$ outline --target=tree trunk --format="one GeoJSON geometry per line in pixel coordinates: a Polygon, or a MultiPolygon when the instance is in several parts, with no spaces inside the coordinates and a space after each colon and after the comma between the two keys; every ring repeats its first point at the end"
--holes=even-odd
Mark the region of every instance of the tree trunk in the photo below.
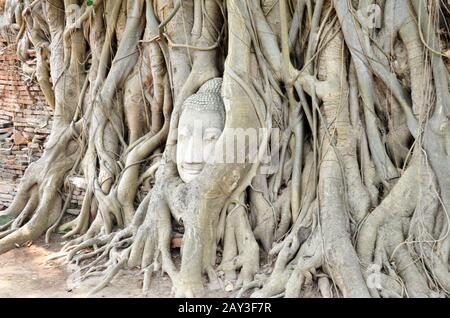
{"type": "MultiPolygon", "coordinates": [[[[25,62],[29,46],[37,53],[36,78],[48,103],[54,110],[54,124],[42,158],[28,167],[15,200],[7,210],[0,212],[0,253],[59,229],[72,239],[61,250],[67,261],[82,264],[84,278],[101,271],[105,278],[93,293],[107,285],[122,269],[140,267],[144,276],[144,291],[151,287],[150,278],[155,271],[164,271],[171,278],[176,296],[193,297],[204,294],[204,275],[208,276],[208,289],[233,285],[239,296],[270,297],[305,297],[312,294],[327,297],[448,297],[450,286],[449,258],[450,164],[450,125],[449,58],[450,34],[447,25],[450,9],[446,1],[386,0],[381,3],[341,1],[270,0],[254,1],[228,0],[181,0],[95,1],[60,0],[51,2],[26,0],[17,15],[16,1],[5,1],[2,9],[1,32],[14,32],[19,55],[25,62]],[[184,125],[206,118],[202,124],[223,120],[223,131],[210,138],[211,126],[200,137],[202,146],[213,143],[214,152],[194,164],[201,168],[192,182],[182,177],[181,149],[184,125]],[[65,225],[60,223],[70,200],[68,177],[81,173],[88,187],[79,216],[65,225]],[[182,236],[181,267],[175,265],[171,252],[172,238],[182,236]]],[[[191,145],[192,155],[204,151],[191,145]]]]}

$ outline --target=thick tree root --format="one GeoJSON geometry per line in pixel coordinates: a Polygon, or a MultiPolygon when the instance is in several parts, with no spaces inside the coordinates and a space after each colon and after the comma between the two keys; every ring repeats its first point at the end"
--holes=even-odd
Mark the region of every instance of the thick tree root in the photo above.
{"type": "Polygon", "coordinates": [[[58,137],[57,143],[50,147],[51,139],[46,151],[43,156],[38,162],[31,164],[26,172],[14,201],[7,210],[0,212],[0,217],[10,221],[2,225],[0,231],[0,253],[3,253],[30,241],[35,240],[56,223],[60,218],[61,213],[63,213],[63,199],[59,191],[63,184],[65,176],[74,166],[79,158],[76,152],[77,144],[73,139],[76,133],[71,126],[68,130],[62,132],[58,137]]]}
{"type": "Polygon", "coordinates": [[[74,22],[64,13],[79,0],[54,0],[50,1],[23,1],[24,11],[16,1],[7,1],[0,22],[0,33],[18,32],[18,54],[25,62],[30,56],[33,45],[37,59],[36,77],[50,106],[54,109],[53,128],[43,157],[28,168],[13,204],[0,214],[0,254],[37,238],[46,231],[46,241],[55,229],[66,232],[64,239],[72,238],[54,258],[61,257],[81,270],[81,280],[100,275],[102,280],[92,291],[93,295],[112,282],[120,272],[137,269],[144,278],[143,293],[152,288],[152,276],[157,272],[168,274],[173,284],[173,294],[178,297],[204,296],[205,287],[237,292],[237,297],[438,297],[450,295],[450,112],[449,75],[443,51],[450,38],[446,29],[438,26],[446,16],[443,1],[396,0],[378,2],[382,15],[380,29],[368,26],[371,1],[177,0],[94,1],[93,5],[81,5],[81,16],[74,22]],[[223,100],[226,116],[223,133],[214,143],[222,155],[237,149],[228,142],[244,134],[244,162],[206,162],[196,180],[186,183],[177,169],[178,129],[189,99],[204,91],[214,85],[214,102],[223,100]],[[65,181],[70,175],[83,173],[88,188],[78,218],[59,226],[70,200],[70,187],[65,181]],[[175,260],[172,241],[181,239],[181,265],[175,260]],[[263,166],[265,156],[280,160],[273,170],[263,166]],[[258,130],[255,150],[250,137],[258,130]]]}

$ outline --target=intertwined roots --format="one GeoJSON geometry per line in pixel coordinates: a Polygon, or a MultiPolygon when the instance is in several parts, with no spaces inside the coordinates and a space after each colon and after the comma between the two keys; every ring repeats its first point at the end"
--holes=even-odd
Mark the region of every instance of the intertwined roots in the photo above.
{"type": "Polygon", "coordinates": [[[449,256],[450,252],[450,107],[448,51],[450,37],[447,23],[450,10],[445,1],[389,0],[374,5],[366,1],[302,1],[177,0],[95,1],[92,5],[82,4],[75,22],[66,19],[65,8],[80,4],[76,0],[24,1],[9,0],[3,3],[2,21],[15,26],[7,32],[16,32],[19,56],[26,61],[33,46],[37,59],[36,77],[55,116],[51,135],[42,158],[28,168],[13,204],[0,215],[0,253],[59,229],[70,240],[59,255],[80,268],[80,280],[99,275],[104,277],[93,293],[107,285],[123,269],[139,269],[144,276],[144,292],[151,288],[151,276],[160,270],[171,278],[176,296],[202,296],[206,277],[208,288],[234,289],[237,296],[274,297],[446,297],[450,290],[449,256]],[[241,163],[207,164],[197,179],[187,184],[180,181],[176,165],[177,127],[185,102],[202,108],[198,93],[207,93],[209,100],[225,104],[225,128],[218,143],[235,138],[236,129],[244,134],[263,128],[255,151],[245,142],[246,161],[241,163]],[[79,217],[66,224],[60,223],[70,200],[68,177],[76,174],[85,177],[87,189],[79,217]],[[278,168],[265,174],[259,169],[264,157],[280,158],[278,168]],[[181,264],[175,263],[171,244],[182,237],[181,264]],[[372,28],[373,12],[380,15],[381,24],[372,28]]]}

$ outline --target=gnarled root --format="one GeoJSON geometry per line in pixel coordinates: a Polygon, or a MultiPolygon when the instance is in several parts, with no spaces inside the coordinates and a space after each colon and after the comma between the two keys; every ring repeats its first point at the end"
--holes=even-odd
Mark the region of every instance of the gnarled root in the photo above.
{"type": "Polygon", "coordinates": [[[439,284],[445,285],[448,278],[448,271],[441,271],[442,267],[438,265],[440,250],[436,244],[438,240],[435,236],[434,230],[438,214],[438,195],[435,175],[426,165],[424,159],[417,156],[388,195],[381,203],[368,217],[363,224],[358,235],[357,249],[362,265],[366,268],[365,275],[368,280],[372,295],[377,296],[407,295],[411,297],[436,297],[439,284]],[[387,284],[385,278],[390,278],[391,283],[387,284]],[[377,272],[372,272],[375,267],[377,272]],[[372,279],[378,279],[375,283],[372,279]]]}
{"type": "Polygon", "coordinates": [[[250,226],[245,207],[242,200],[240,204],[232,205],[229,206],[226,221],[224,237],[224,245],[223,258],[221,263],[217,270],[225,273],[225,285],[232,283],[235,289],[243,287],[244,288],[253,281],[255,275],[259,269],[259,247],[250,226]],[[237,269],[240,273],[236,283],[234,284],[237,269]]]}
{"type": "Polygon", "coordinates": [[[27,242],[31,241],[37,238],[59,221],[63,205],[63,199],[59,191],[63,185],[65,177],[76,164],[78,155],[76,151],[78,147],[77,141],[73,139],[76,133],[72,126],[59,135],[58,141],[48,148],[40,160],[30,165],[25,174],[17,195],[14,201],[8,209],[0,213],[6,224],[2,224],[0,230],[0,254],[10,250],[15,247],[27,242]]]}

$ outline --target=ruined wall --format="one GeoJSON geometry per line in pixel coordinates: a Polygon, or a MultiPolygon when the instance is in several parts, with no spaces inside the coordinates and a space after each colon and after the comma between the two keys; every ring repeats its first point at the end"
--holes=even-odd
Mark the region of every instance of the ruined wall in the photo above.
{"type": "MultiPolygon", "coordinates": [[[[52,122],[52,110],[48,106],[36,80],[29,77],[22,72],[22,64],[18,59],[15,53],[15,47],[9,46],[0,39],[0,211],[8,206],[14,197],[19,182],[28,165],[42,156],[44,143],[50,133],[52,122]]],[[[79,188],[75,188],[72,199],[72,208],[80,207],[84,192],[79,188]]],[[[33,67],[35,61],[31,60],[26,63],[25,67],[33,67]]]]}

